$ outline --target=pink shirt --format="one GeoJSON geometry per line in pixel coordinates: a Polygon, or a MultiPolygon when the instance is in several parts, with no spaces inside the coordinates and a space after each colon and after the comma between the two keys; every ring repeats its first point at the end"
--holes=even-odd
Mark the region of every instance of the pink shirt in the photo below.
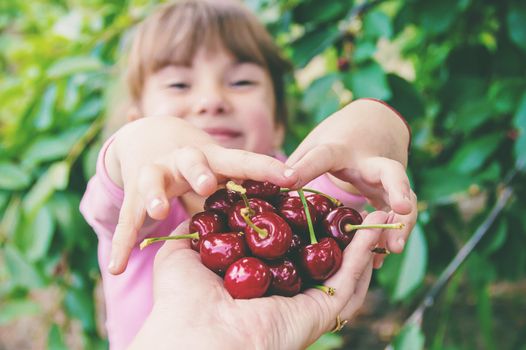
{"type": "MultiPolygon", "coordinates": [[[[152,222],[140,230],[136,244],[131,254],[126,271],[122,275],[115,276],[109,273],[107,267],[109,263],[112,237],[116,227],[121,206],[123,201],[124,193],[122,189],[112,182],[105,168],[104,160],[106,151],[112,140],[111,137],[101,149],[97,162],[96,173],[90,180],[80,205],[80,211],[98,236],[98,258],[101,271],[107,312],[106,323],[110,347],[113,350],[125,349],[129,345],[147,317],[152,308],[153,296],[153,264],[155,256],[161,245],[153,245],[142,251],[139,250],[139,244],[145,237],[168,235],[183,221],[190,217],[177,197],[172,200],[170,212],[167,220],[152,222]]],[[[338,199],[346,205],[359,209],[363,208],[365,201],[363,197],[350,194],[338,188],[329,180],[327,176],[323,175],[310,182],[306,187],[317,189],[338,199]]]]}

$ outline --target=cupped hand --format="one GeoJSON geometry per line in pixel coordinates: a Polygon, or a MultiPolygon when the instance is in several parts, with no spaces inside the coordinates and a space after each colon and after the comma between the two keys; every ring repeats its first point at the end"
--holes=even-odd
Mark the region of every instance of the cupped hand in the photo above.
{"type": "MultiPolygon", "coordinates": [[[[373,260],[372,248],[378,243],[381,232],[379,229],[364,229],[358,231],[349,246],[345,249],[341,269],[324,284],[335,288],[335,294],[330,296],[317,289],[309,289],[293,297],[272,296],[247,300],[237,300],[232,298],[223,286],[222,279],[202,265],[198,254],[190,248],[190,244],[187,240],[167,241],[157,254],[154,267],[154,311],[135,340],[134,347],[138,349],[147,344],[156,348],[172,348],[176,345],[183,346],[188,337],[202,345],[207,345],[207,337],[215,337],[209,340],[217,348],[227,348],[235,343],[238,347],[288,349],[304,348],[316,340],[320,335],[335,328],[337,316],[347,320],[353,316],[363,303],[371,277],[373,260]],[[199,334],[199,340],[194,339],[193,334],[199,334]],[[170,331],[165,331],[167,323],[170,331]]],[[[366,217],[365,223],[384,222],[388,215],[383,212],[373,212],[366,217]]],[[[188,232],[188,223],[184,222],[173,234],[183,234],[188,232]]]]}

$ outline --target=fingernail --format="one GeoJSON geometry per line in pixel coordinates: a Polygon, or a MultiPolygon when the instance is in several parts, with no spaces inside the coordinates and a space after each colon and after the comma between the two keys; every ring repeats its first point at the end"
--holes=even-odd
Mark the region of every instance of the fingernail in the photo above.
{"type": "Polygon", "coordinates": [[[376,269],[380,269],[383,265],[384,261],[383,260],[381,261],[380,262],[377,266],[376,269]]]}
{"type": "Polygon", "coordinates": [[[110,270],[110,271],[114,269],[116,267],[116,263],[115,263],[114,259],[111,259],[109,264],[108,266],[108,270],[110,270]]]}
{"type": "Polygon", "coordinates": [[[150,204],[150,208],[153,210],[162,205],[163,204],[162,200],[158,198],[153,198],[155,199],[151,200],[150,204]]]}
{"type": "Polygon", "coordinates": [[[398,238],[397,241],[401,248],[403,249],[405,245],[406,242],[405,241],[403,238],[398,238]]]}
{"type": "Polygon", "coordinates": [[[209,176],[205,174],[203,174],[199,176],[197,180],[197,185],[200,186],[208,180],[209,176]]]}
{"type": "Polygon", "coordinates": [[[284,175],[287,178],[291,177],[295,174],[295,170],[290,168],[289,168],[285,170],[284,175]]]}

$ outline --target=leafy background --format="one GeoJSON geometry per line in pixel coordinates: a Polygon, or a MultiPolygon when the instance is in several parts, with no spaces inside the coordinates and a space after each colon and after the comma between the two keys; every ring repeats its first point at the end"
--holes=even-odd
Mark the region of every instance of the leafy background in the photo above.
{"type": "MultiPolygon", "coordinates": [[[[391,103],[406,117],[414,132],[408,171],[419,200],[419,220],[403,255],[389,257],[375,277],[363,313],[341,334],[324,336],[312,349],[346,348],[379,349],[389,345],[396,349],[526,349],[526,300],[526,253],[522,243],[526,237],[524,164],[526,155],[526,3],[517,0],[403,1],[249,0],[246,4],[256,11],[297,68],[288,86],[292,116],[286,149],[290,152],[312,127],[345,104],[358,97],[376,97],[391,103]],[[504,205],[484,236],[423,315],[422,323],[404,323],[416,308],[450,262],[488,216],[499,197],[504,205]],[[504,193],[512,193],[505,202],[504,193]]],[[[116,62],[121,58],[132,27],[155,7],[156,1],[48,0],[19,1],[7,0],[0,3],[0,136],[0,349],[70,348],[103,349],[107,347],[101,320],[100,283],[96,257],[96,238],[78,212],[79,201],[94,167],[110,93],[117,76],[116,62]]]]}

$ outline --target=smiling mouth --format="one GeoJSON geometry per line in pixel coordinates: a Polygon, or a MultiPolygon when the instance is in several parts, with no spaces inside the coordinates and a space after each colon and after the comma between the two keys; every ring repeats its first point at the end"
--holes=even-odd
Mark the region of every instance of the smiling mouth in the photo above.
{"type": "Polygon", "coordinates": [[[231,129],[223,128],[204,128],[203,130],[213,137],[220,139],[233,139],[241,136],[243,134],[242,133],[231,129]]]}

